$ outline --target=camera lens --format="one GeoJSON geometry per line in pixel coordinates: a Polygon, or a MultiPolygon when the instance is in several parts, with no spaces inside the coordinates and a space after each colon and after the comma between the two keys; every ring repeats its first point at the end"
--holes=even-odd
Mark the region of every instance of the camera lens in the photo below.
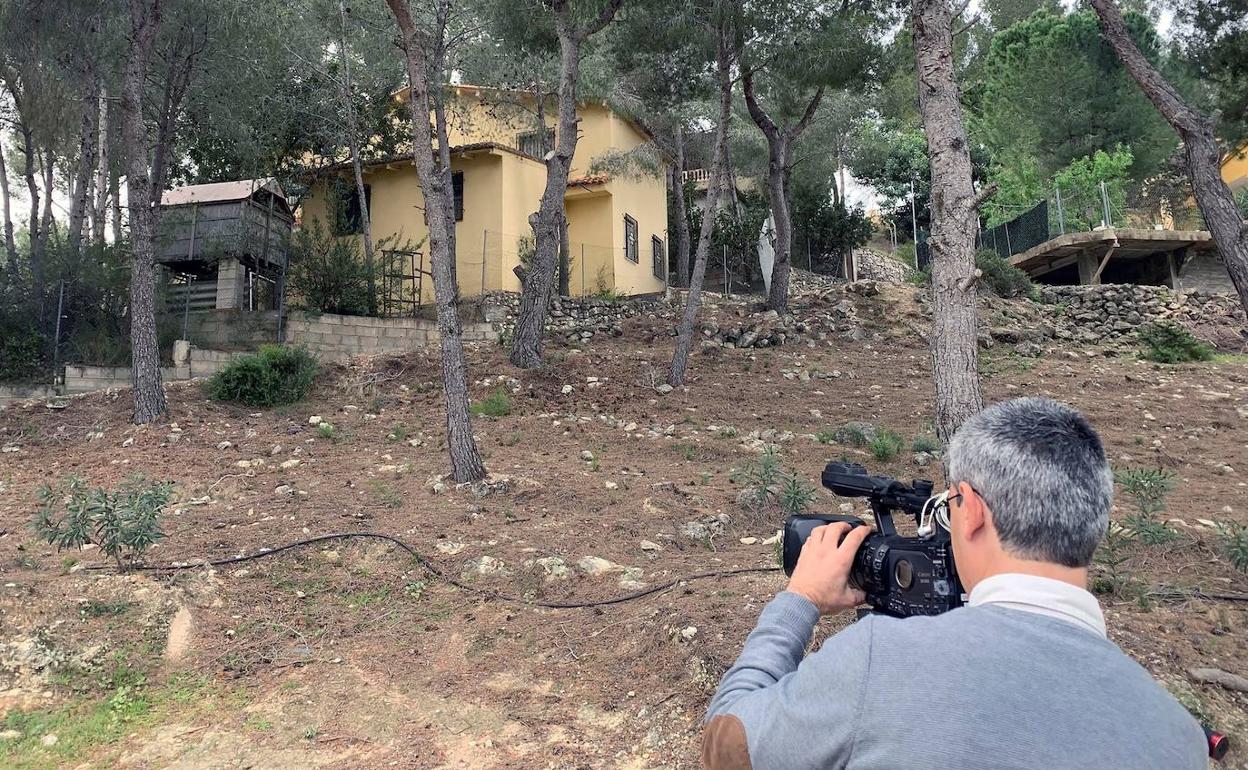
{"type": "Polygon", "coordinates": [[[911,586],[913,582],[913,566],[908,560],[902,559],[896,563],[894,570],[894,581],[898,587],[904,590],[908,590],[911,586]]]}

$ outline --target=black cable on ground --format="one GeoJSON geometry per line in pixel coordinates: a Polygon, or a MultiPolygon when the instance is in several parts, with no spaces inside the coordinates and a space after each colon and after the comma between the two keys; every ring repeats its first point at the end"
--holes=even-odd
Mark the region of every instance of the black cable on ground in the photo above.
{"type": "Polygon", "coordinates": [[[137,565],[136,569],[144,571],[183,571],[210,566],[217,567],[251,561],[327,541],[351,539],[372,539],[391,543],[407,553],[425,570],[438,579],[464,591],[487,598],[552,609],[574,609],[607,606],[634,600],[668,590],[683,582],[715,577],[727,577],[742,574],[778,571],[780,567],[751,567],[702,572],[675,579],[627,594],[603,600],[562,602],[531,600],[466,584],[445,573],[409,544],[396,537],[384,533],[366,532],[351,532],[322,535],[297,541],[247,555],[175,565],[137,565]]]}

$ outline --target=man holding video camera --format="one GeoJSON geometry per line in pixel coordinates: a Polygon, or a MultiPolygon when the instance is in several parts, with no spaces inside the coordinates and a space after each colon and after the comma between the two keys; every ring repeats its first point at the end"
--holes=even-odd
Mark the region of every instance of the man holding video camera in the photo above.
{"type": "Polygon", "coordinates": [[[1092,555],[1107,530],[1113,478],[1099,436],[1078,412],[1052,401],[1028,397],[998,404],[967,420],[948,446],[948,525],[957,571],[969,595],[966,605],[940,615],[897,618],[871,614],[843,629],[808,656],[804,655],[819,617],[853,608],[866,598],[847,581],[856,550],[870,534],[870,527],[836,523],[815,529],[803,547],[787,588],[767,605],[734,666],[725,674],[707,712],[703,749],[703,766],[712,769],[921,768],[964,770],[1014,768],[1120,768],[1124,770],[1205,770],[1207,749],[1201,725],[1139,665],[1107,639],[1103,612],[1086,587],[1092,555]]]}

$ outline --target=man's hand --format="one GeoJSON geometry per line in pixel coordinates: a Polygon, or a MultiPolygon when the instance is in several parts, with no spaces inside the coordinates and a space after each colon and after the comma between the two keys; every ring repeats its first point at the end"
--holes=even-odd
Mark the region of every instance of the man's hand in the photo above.
{"type": "Polygon", "coordinates": [[[865,601],[865,593],[848,585],[849,573],[857,550],[872,530],[866,525],[854,527],[845,522],[834,522],[814,529],[804,544],[797,564],[790,579],[787,590],[809,599],[823,616],[853,607],[865,601]]]}

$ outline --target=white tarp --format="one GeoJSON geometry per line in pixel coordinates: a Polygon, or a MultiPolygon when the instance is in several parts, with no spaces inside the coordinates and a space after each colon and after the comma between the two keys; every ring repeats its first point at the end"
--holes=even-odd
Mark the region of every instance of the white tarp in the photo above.
{"type": "Polygon", "coordinates": [[[760,231],[757,248],[760,268],[765,285],[765,290],[769,295],[775,254],[774,244],[775,240],[774,222],[770,212],[760,231]]]}

